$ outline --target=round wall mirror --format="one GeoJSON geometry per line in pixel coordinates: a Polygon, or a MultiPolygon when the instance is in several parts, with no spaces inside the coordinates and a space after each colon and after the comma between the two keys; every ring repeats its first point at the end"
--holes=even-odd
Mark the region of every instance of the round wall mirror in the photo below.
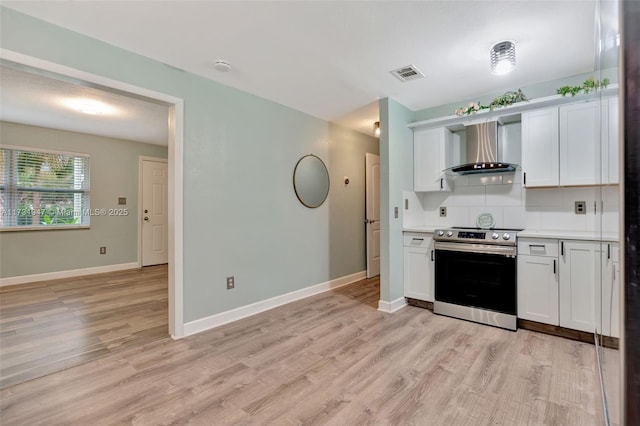
{"type": "Polygon", "coordinates": [[[309,154],[301,158],[297,163],[294,170],[293,179],[293,184],[296,195],[300,202],[305,206],[309,208],[316,208],[322,205],[328,196],[329,188],[329,175],[326,167],[323,161],[315,155],[309,154]]]}

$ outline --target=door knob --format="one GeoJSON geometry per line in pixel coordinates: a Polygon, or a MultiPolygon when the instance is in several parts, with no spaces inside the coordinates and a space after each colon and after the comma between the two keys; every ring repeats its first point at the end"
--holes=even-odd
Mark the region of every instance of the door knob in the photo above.
{"type": "Polygon", "coordinates": [[[144,219],[145,221],[149,221],[149,217],[145,216],[144,219]]]}

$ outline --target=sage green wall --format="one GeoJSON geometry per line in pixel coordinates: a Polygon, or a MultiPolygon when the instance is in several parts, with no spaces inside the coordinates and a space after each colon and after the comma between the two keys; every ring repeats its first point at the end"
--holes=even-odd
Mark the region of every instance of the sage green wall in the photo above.
{"type": "MultiPolygon", "coordinates": [[[[566,85],[573,86],[581,86],[586,78],[593,77],[600,80],[607,78],[610,80],[610,84],[615,84],[618,80],[617,68],[610,68],[598,72],[594,72],[575,75],[562,78],[521,87],[528,99],[532,99],[555,95],[558,88],[566,85]]],[[[517,90],[520,87],[506,87],[503,91],[482,95],[472,99],[461,100],[446,104],[420,110],[414,112],[414,117],[412,121],[419,121],[446,116],[453,115],[455,110],[465,105],[469,102],[478,102],[484,105],[490,104],[493,99],[502,95],[507,91],[517,90]]]]}
{"type": "MultiPolygon", "coordinates": [[[[0,6],[0,44],[2,48],[184,99],[184,184],[183,191],[184,221],[182,227],[184,242],[184,319],[188,322],[327,281],[332,277],[330,266],[330,200],[317,209],[307,209],[299,203],[292,188],[292,173],[298,158],[310,153],[318,155],[330,168],[329,123],[300,112],[107,44],[0,6]],[[225,277],[235,275],[236,288],[232,291],[226,290],[225,277]]],[[[344,253],[351,250],[351,246],[343,246],[344,253]]]]}
{"type": "Polygon", "coordinates": [[[2,278],[126,263],[137,262],[138,248],[137,208],[138,204],[138,155],[167,158],[167,147],[97,136],[5,122],[0,122],[0,144],[10,145],[90,154],[91,194],[91,208],[121,208],[118,204],[118,197],[126,197],[129,215],[117,217],[91,216],[91,229],[5,232],[0,233],[0,274],[2,278]],[[99,255],[99,246],[107,246],[107,254],[99,255]]]}
{"type": "Polygon", "coordinates": [[[331,278],[337,278],[366,270],[366,230],[364,222],[365,216],[365,153],[378,154],[379,148],[378,139],[335,124],[330,124],[330,163],[329,230],[329,265],[331,278]],[[344,181],[344,176],[349,176],[350,183],[345,186],[344,181]]]}
{"type": "Polygon", "coordinates": [[[402,297],[404,293],[403,284],[403,256],[402,215],[403,191],[413,190],[413,131],[406,125],[413,120],[413,112],[392,99],[387,98],[380,100],[380,112],[381,134],[380,140],[381,180],[380,200],[381,204],[381,278],[380,301],[392,302],[402,297]],[[398,218],[395,218],[394,211],[398,207],[398,218]]]}

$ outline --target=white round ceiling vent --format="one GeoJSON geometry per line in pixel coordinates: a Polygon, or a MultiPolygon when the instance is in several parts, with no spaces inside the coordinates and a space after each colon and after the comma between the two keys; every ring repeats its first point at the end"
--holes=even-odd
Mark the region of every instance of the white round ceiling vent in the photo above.
{"type": "Polygon", "coordinates": [[[228,72],[232,69],[230,65],[227,61],[223,60],[217,60],[214,65],[215,69],[221,72],[228,72]]]}

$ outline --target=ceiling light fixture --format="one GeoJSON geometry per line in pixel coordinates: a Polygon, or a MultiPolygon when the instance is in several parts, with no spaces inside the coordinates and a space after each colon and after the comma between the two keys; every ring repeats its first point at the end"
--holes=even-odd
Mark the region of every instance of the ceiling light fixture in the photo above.
{"type": "Polygon", "coordinates": [[[490,52],[491,72],[496,75],[503,75],[512,71],[516,65],[515,44],[511,41],[503,41],[498,43],[497,43],[491,48],[490,52]]]}
{"type": "Polygon", "coordinates": [[[380,129],[380,123],[379,121],[375,121],[373,127],[374,131],[374,135],[379,138],[381,130],[380,129]]]}
{"type": "Polygon", "coordinates": [[[101,115],[113,112],[114,109],[103,102],[92,99],[86,98],[74,98],[70,99],[65,99],[63,102],[66,106],[82,113],[90,115],[101,115]]]}

